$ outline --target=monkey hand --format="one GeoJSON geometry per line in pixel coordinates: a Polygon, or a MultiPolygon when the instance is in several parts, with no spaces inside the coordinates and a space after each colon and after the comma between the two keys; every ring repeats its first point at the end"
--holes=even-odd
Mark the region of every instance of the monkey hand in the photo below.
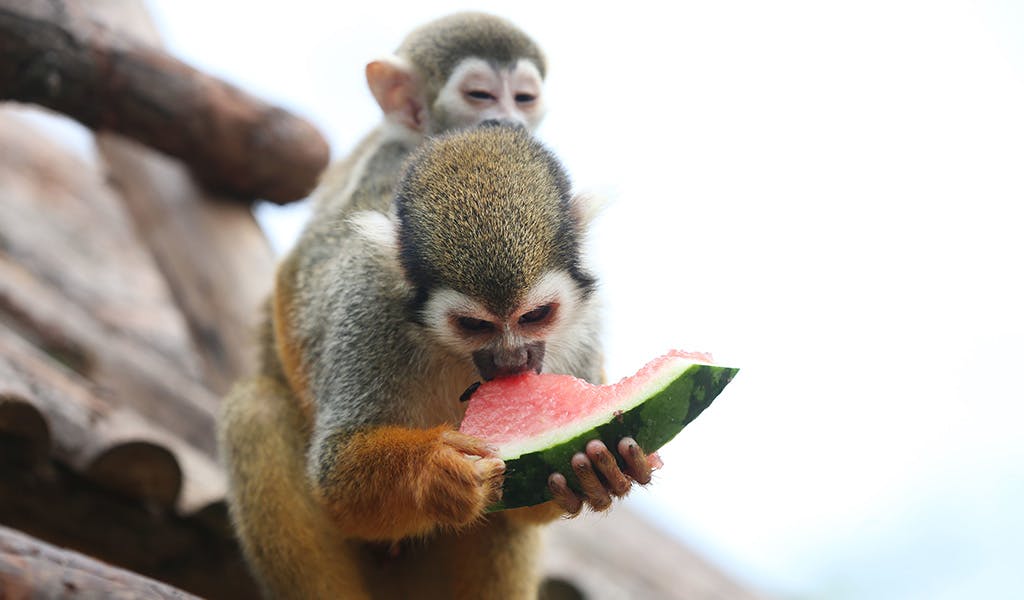
{"type": "Polygon", "coordinates": [[[443,430],[439,437],[439,443],[432,448],[427,458],[427,464],[420,475],[420,482],[416,492],[416,500],[426,513],[442,524],[458,526],[467,524],[479,517],[487,506],[497,501],[500,497],[505,469],[505,464],[497,455],[495,450],[479,439],[451,430],[443,430]]]}
{"type": "Polygon", "coordinates": [[[619,441],[617,450],[625,465],[623,470],[605,444],[599,440],[590,440],[583,452],[576,453],[571,460],[572,470],[582,490],[582,495],[578,494],[570,488],[564,475],[560,473],[554,473],[549,477],[548,484],[556,503],[570,515],[578,515],[585,503],[595,511],[605,511],[611,506],[613,497],[623,497],[628,493],[634,481],[642,485],[650,483],[652,471],[662,467],[662,462],[656,453],[646,455],[633,438],[626,437],[619,441]]]}
{"type": "Polygon", "coordinates": [[[316,493],[328,513],[341,530],[352,536],[370,540],[392,541],[429,532],[441,526],[458,526],[467,524],[483,515],[485,508],[499,497],[505,465],[484,442],[443,426],[425,430],[385,426],[357,433],[330,447],[330,452],[320,457],[318,463],[323,465],[316,487],[316,493]]]}

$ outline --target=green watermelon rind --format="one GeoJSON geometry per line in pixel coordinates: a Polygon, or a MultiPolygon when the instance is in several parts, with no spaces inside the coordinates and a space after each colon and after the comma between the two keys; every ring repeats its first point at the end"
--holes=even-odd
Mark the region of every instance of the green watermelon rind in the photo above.
{"type": "Polygon", "coordinates": [[[639,397],[621,404],[633,407],[617,413],[609,420],[563,441],[550,445],[544,449],[505,459],[505,473],[501,501],[491,507],[490,512],[538,504],[552,499],[547,483],[548,477],[555,472],[566,474],[570,487],[579,492],[579,485],[571,474],[570,461],[573,455],[582,451],[590,440],[601,439],[612,452],[618,461],[623,464],[616,450],[619,441],[624,437],[633,437],[647,453],[660,449],[706,409],[738,372],[736,368],[694,363],[688,365],[681,373],[657,378],[636,393],[639,397]]]}

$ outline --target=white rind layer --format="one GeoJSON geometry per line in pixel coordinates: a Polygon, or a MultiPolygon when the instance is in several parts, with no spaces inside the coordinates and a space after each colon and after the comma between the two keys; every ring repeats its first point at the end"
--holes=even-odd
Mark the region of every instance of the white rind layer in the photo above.
{"type": "MultiPolygon", "coordinates": [[[[632,410],[667,387],[694,364],[709,364],[703,361],[679,357],[667,357],[648,378],[646,382],[640,384],[619,403],[604,408],[571,423],[570,427],[556,428],[545,434],[535,435],[518,442],[507,442],[498,449],[502,460],[511,460],[530,453],[547,449],[568,441],[609,422],[619,414],[632,410]]],[[[611,385],[596,387],[594,391],[600,393],[604,388],[630,385],[631,380],[644,374],[643,370],[638,374],[611,385]]]]}

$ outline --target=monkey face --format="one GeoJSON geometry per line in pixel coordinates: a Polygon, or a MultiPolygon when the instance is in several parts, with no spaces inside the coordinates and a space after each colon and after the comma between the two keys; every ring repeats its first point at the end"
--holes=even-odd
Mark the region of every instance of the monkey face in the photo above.
{"type": "Polygon", "coordinates": [[[487,308],[484,302],[449,288],[434,291],[423,307],[422,320],[430,333],[450,350],[471,360],[483,380],[529,371],[542,372],[547,354],[554,353],[556,360],[560,349],[573,346],[572,336],[578,333],[577,321],[588,300],[568,272],[550,271],[542,276],[511,310],[500,315],[487,308]]]}
{"type": "Polygon", "coordinates": [[[542,78],[536,66],[529,60],[521,59],[510,66],[498,66],[476,57],[464,59],[454,70],[451,76],[440,90],[430,112],[429,133],[435,133],[456,129],[464,129],[491,120],[520,124],[533,130],[540,122],[544,114],[544,107],[542,95],[542,78]]]}

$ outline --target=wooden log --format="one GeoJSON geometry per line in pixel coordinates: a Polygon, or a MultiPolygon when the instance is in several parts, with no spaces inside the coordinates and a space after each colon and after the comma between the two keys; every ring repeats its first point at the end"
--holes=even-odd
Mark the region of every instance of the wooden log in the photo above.
{"type": "MultiPolygon", "coordinates": [[[[23,121],[0,109],[0,181],[5,182],[0,198],[0,211],[12,218],[0,220],[0,248],[7,248],[23,265],[99,318],[103,324],[165,355],[216,393],[224,393],[241,374],[251,372],[256,359],[255,332],[263,299],[268,295],[275,259],[266,240],[248,207],[221,201],[202,189],[180,162],[114,134],[98,134],[97,143],[108,171],[103,173],[99,165],[85,163],[23,121]]],[[[112,27],[116,22],[154,43],[159,40],[140,2],[125,1],[89,3],[90,15],[112,27]]],[[[48,338],[48,350],[65,352],[70,363],[83,360],[88,351],[73,346],[58,326],[48,338]]]]}
{"type": "Polygon", "coordinates": [[[100,25],[87,15],[88,4],[67,0],[0,0],[0,98],[39,104],[60,111],[94,129],[119,132],[185,161],[201,181],[215,191],[248,201],[261,197],[281,204],[305,197],[312,189],[329,158],[328,144],[312,124],[283,110],[267,104],[222,81],[202,73],[159,50],[100,25]]]}
{"type": "Polygon", "coordinates": [[[36,344],[38,331],[59,330],[78,347],[87,350],[85,361],[90,370],[80,374],[89,378],[105,391],[105,402],[140,413],[152,422],[157,423],[209,457],[216,456],[215,424],[217,400],[208,390],[176,369],[173,364],[139,344],[104,327],[95,321],[90,313],[65,298],[57,291],[39,280],[0,251],[0,315],[6,313],[13,316],[8,325],[16,328],[20,335],[36,344]]]}
{"type": "Polygon", "coordinates": [[[248,600],[260,597],[231,533],[222,503],[187,516],[110,491],[84,478],[60,462],[53,461],[34,468],[12,458],[5,436],[0,435],[0,523],[47,542],[79,551],[103,561],[167,583],[210,600],[248,600]]]}
{"type": "Polygon", "coordinates": [[[12,396],[20,389],[30,391],[19,395],[22,402],[30,404],[45,417],[54,433],[54,456],[105,486],[133,497],[154,501],[164,506],[174,506],[181,487],[181,470],[174,456],[165,448],[145,439],[149,433],[142,421],[124,413],[119,414],[69,373],[65,372],[6,327],[0,324],[0,393],[12,396]]]}
{"type": "MultiPolygon", "coordinates": [[[[186,318],[204,369],[204,379],[215,392],[224,393],[239,376],[253,371],[256,359],[256,332],[264,301],[269,293],[274,271],[275,259],[267,241],[250,211],[243,207],[220,201],[198,187],[179,163],[115,135],[99,134],[97,138],[98,149],[109,167],[109,178],[119,190],[142,238],[149,247],[172,290],[182,313],[186,318]]],[[[90,16],[114,30],[125,32],[155,46],[160,45],[160,38],[142,2],[138,0],[94,0],[89,3],[90,16]]]]}
{"type": "MultiPolygon", "coordinates": [[[[175,304],[175,300],[155,261],[139,238],[131,218],[117,193],[110,187],[96,157],[82,157],[41,129],[43,123],[64,118],[37,110],[0,108],[0,221],[0,248],[33,276],[91,315],[89,320],[171,362],[174,369],[195,379],[201,376],[200,364],[194,352],[187,323],[175,304]]],[[[89,371],[89,354],[101,348],[86,348],[73,341],[59,321],[37,323],[38,343],[81,372],[89,371]]],[[[91,144],[91,132],[82,129],[83,137],[91,144]]],[[[9,305],[0,309],[18,310],[9,305]]]]}
{"type": "Polygon", "coordinates": [[[28,600],[38,598],[55,599],[103,598],[132,599],[167,599],[184,600],[197,597],[140,575],[114,567],[72,551],[56,547],[5,527],[0,527],[0,590],[5,600],[28,600]]]}
{"type": "Polygon", "coordinates": [[[218,202],[197,186],[179,164],[122,138],[101,134],[97,138],[97,146],[109,166],[109,178],[120,190],[125,205],[134,219],[142,238],[149,247],[173,293],[176,302],[186,320],[201,361],[203,380],[214,391],[223,395],[241,375],[253,372],[256,360],[256,334],[263,303],[269,293],[274,271],[274,257],[267,241],[251,213],[244,207],[218,202]]]}
{"type": "MultiPolygon", "coordinates": [[[[0,433],[19,440],[22,446],[27,452],[27,462],[37,464],[48,457],[51,441],[48,425],[43,415],[28,399],[29,393],[20,382],[12,380],[0,381],[0,433]]],[[[4,367],[0,366],[0,375],[4,367]]]]}
{"type": "Polygon", "coordinates": [[[5,326],[0,325],[0,396],[17,397],[44,415],[53,433],[53,450],[55,457],[74,468],[87,478],[126,495],[190,513],[223,500],[226,484],[222,473],[213,461],[158,425],[147,421],[128,407],[112,405],[84,379],[55,363],[5,326]]]}

